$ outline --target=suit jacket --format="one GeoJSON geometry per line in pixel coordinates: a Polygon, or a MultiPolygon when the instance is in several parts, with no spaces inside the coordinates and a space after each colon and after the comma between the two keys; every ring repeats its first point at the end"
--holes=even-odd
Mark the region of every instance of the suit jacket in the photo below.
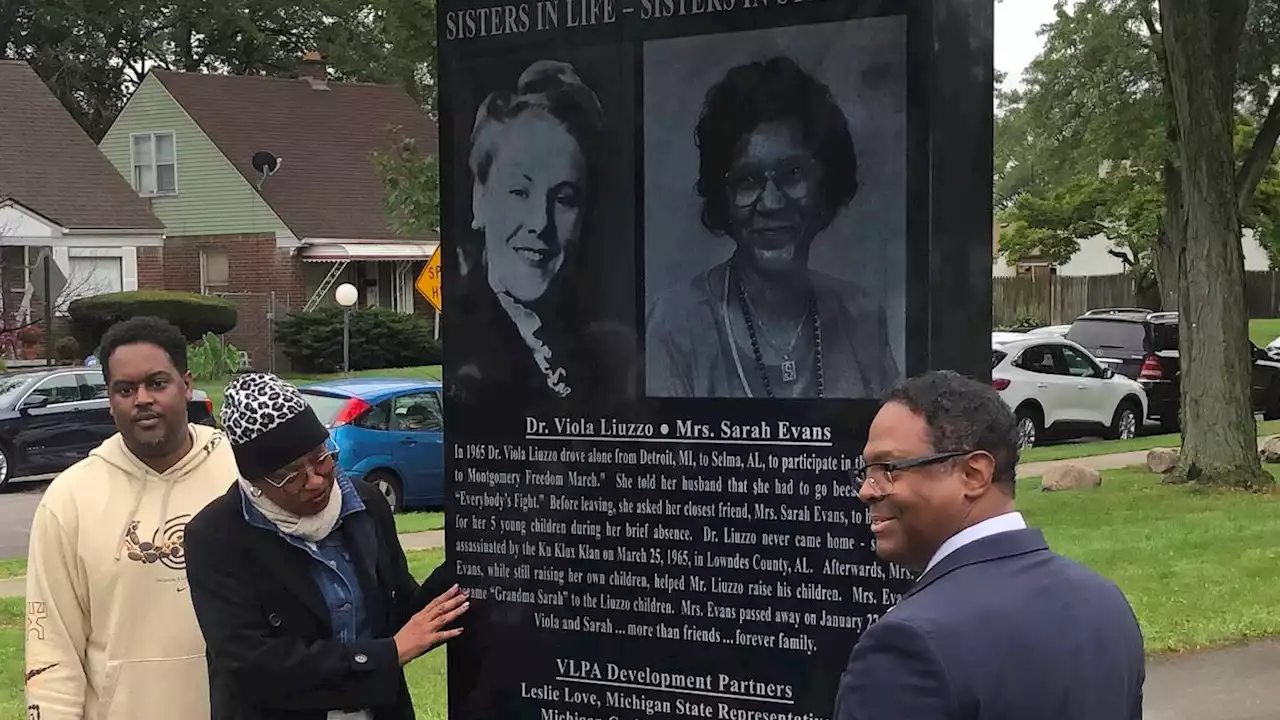
{"type": "Polygon", "coordinates": [[[1032,528],[988,536],[957,549],[924,574],[896,606],[866,631],[855,646],[840,683],[833,720],[1141,720],[1145,659],[1141,631],[1128,602],[1116,586],[1090,570],[1050,551],[1040,530],[1032,528]]]}
{"type": "Polygon", "coordinates": [[[236,485],[201,511],[186,528],[187,574],[196,614],[207,645],[212,720],[324,720],[329,710],[372,708],[376,720],[413,720],[414,712],[392,637],[412,615],[455,582],[443,564],[420,587],[410,573],[387,502],[371,484],[355,482],[367,510],[345,517],[340,528],[359,575],[373,639],[345,644],[334,640],[328,608],[311,572],[313,558],[272,531],[250,525],[244,518],[240,490],[236,485]]]}

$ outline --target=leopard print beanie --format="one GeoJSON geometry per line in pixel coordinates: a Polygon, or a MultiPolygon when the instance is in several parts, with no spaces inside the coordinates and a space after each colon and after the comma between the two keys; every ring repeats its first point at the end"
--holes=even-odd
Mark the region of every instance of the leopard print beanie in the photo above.
{"type": "Polygon", "coordinates": [[[308,454],[328,439],[329,433],[296,387],[273,374],[252,373],[237,376],[225,389],[220,418],[225,432],[231,443],[241,477],[250,480],[259,480],[308,454]]]}

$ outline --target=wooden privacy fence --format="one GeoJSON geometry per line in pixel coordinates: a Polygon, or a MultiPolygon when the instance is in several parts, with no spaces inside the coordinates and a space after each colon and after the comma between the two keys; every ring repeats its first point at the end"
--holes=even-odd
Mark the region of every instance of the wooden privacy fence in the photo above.
{"type": "MultiPolygon", "coordinates": [[[[1129,275],[1118,274],[1098,276],[1006,277],[993,278],[993,327],[1010,327],[1029,320],[1039,325],[1068,324],[1088,310],[1105,307],[1141,307],[1129,275]]],[[[1280,273],[1270,272],[1247,272],[1245,280],[1246,302],[1250,318],[1268,318],[1280,316],[1280,273]]]]}

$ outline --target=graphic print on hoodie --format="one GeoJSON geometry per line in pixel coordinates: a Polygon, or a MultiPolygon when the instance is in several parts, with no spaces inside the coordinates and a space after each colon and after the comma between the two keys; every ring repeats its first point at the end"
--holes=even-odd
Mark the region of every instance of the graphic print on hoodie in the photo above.
{"type": "Polygon", "coordinates": [[[210,710],[204,642],[187,591],[183,539],[187,521],[236,482],[237,469],[229,443],[220,430],[192,424],[193,449],[171,469],[159,475],[131,453],[118,433],[55,479],[38,505],[32,529],[27,580],[26,693],[29,716],[47,720],[153,720],[208,717],[210,710]]]}

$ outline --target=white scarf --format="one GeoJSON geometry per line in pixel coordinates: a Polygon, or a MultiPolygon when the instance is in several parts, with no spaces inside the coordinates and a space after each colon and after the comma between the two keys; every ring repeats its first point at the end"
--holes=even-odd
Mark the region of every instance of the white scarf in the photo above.
{"type": "Polygon", "coordinates": [[[312,516],[299,516],[285,510],[269,499],[244,478],[240,478],[239,483],[243,493],[254,507],[258,509],[281,533],[298,538],[310,543],[317,543],[324,539],[334,530],[340,518],[342,505],[342,492],[338,482],[333,483],[329,500],[324,509],[312,516]]]}

